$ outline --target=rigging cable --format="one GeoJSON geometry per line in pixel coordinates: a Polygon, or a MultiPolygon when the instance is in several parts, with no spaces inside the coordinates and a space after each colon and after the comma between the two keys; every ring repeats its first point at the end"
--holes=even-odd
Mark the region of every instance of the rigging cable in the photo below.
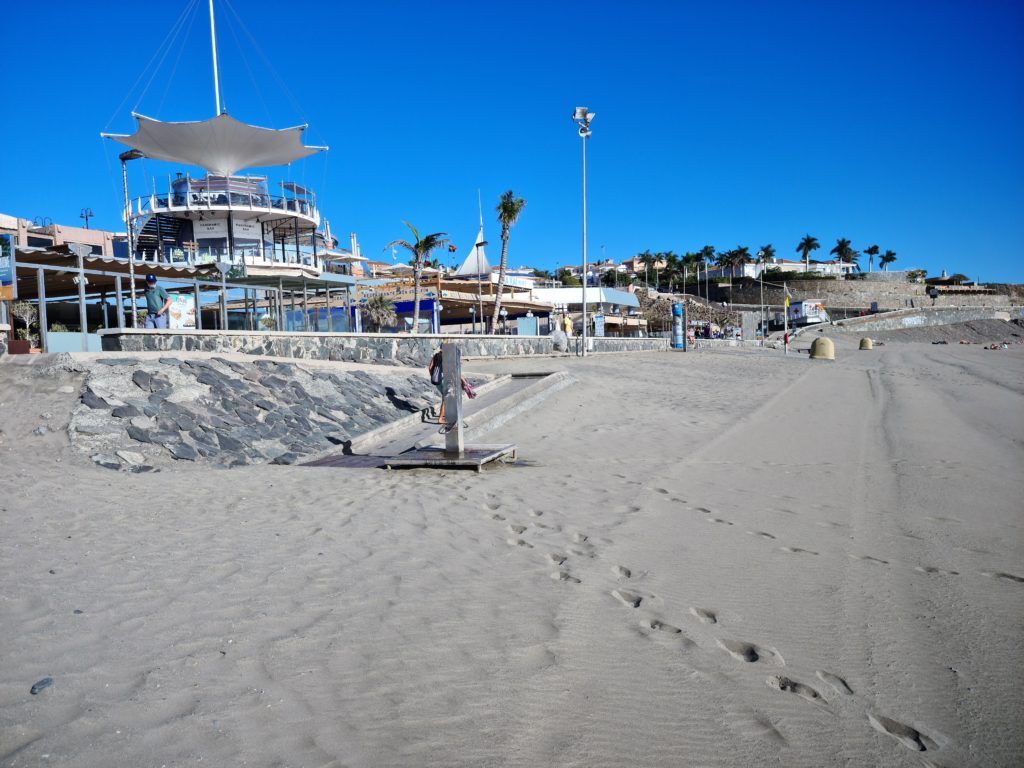
{"type": "Polygon", "coordinates": [[[199,0],[190,0],[190,1],[168,33],[161,45],[155,50],[150,60],[139,74],[133,84],[126,92],[121,102],[115,109],[104,128],[103,132],[108,132],[112,123],[116,118],[154,62],[162,49],[170,37],[175,34],[175,30],[180,26],[188,13],[199,0]]]}
{"type": "MultiPolygon", "coordinates": [[[[164,104],[172,84],[183,53],[185,49],[185,45],[183,44],[178,47],[178,53],[176,58],[170,75],[166,80],[166,84],[154,117],[160,118],[164,104]]],[[[183,39],[183,43],[190,38],[192,29],[198,14],[193,12],[183,39]]],[[[197,4],[193,7],[198,7],[197,4]]]]}
{"type": "MultiPolygon", "coordinates": [[[[139,104],[145,96],[162,66],[167,55],[176,41],[179,34],[184,26],[184,18],[178,26],[174,33],[174,37],[164,45],[164,49],[159,62],[153,70],[148,81],[140,94],[132,111],[136,112],[139,104]]],[[[193,7],[198,0],[193,0],[189,7],[193,7]]]]}

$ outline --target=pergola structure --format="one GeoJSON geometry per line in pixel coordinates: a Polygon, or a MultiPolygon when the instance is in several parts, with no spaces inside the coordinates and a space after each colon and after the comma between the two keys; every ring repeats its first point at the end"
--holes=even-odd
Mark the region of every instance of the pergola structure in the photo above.
{"type": "MultiPolygon", "coordinates": [[[[127,260],[90,254],[81,246],[56,245],[48,248],[18,247],[15,251],[15,269],[18,300],[36,303],[39,314],[40,344],[46,349],[47,320],[46,311],[48,301],[77,301],[83,352],[88,349],[87,304],[100,302],[104,309],[102,323],[104,327],[126,328],[126,301],[130,312],[130,282],[132,270],[127,260]],[[107,298],[114,298],[116,314],[112,324],[106,314],[107,298]]],[[[283,328],[287,301],[295,308],[297,294],[303,295],[303,307],[309,302],[310,291],[316,297],[323,296],[328,303],[344,290],[346,305],[351,306],[356,279],[351,276],[327,273],[317,276],[276,272],[265,276],[228,277],[216,264],[181,266],[162,262],[136,261],[134,270],[136,283],[142,285],[145,274],[154,274],[158,280],[171,285],[171,293],[192,292],[196,302],[196,328],[202,330],[202,298],[204,291],[217,293],[220,311],[214,315],[214,323],[221,328],[227,328],[228,290],[241,290],[247,326],[255,330],[257,304],[268,308],[278,328],[283,328]]],[[[308,322],[304,320],[303,330],[310,330],[308,322]]],[[[137,297],[142,291],[136,286],[137,297]]]]}

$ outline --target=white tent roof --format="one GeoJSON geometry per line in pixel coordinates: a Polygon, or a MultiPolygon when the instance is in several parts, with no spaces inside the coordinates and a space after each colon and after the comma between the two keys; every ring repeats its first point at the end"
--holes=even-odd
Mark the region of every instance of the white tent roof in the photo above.
{"type": "Polygon", "coordinates": [[[484,251],[484,246],[485,242],[483,234],[483,226],[481,222],[480,229],[474,246],[467,257],[462,264],[454,274],[454,277],[475,277],[482,275],[491,274],[492,268],[487,260],[484,251]]]}
{"type": "Polygon", "coordinates": [[[304,146],[301,140],[305,125],[281,130],[263,128],[239,122],[224,112],[213,119],[194,122],[163,122],[135,114],[138,124],[137,132],[131,136],[110,134],[103,135],[142,152],[148,158],[199,166],[211,174],[229,176],[244,168],[283,165],[328,148],[304,146]]]}

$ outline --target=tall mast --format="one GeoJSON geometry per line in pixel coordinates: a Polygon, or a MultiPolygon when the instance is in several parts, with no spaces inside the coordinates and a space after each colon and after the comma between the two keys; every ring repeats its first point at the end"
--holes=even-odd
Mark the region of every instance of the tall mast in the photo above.
{"type": "Polygon", "coordinates": [[[483,225],[482,206],[481,199],[480,190],[478,187],[478,205],[480,216],[480,226],[482,232],[483,225]]]}
{"type": "Polygon", "coordinates": [[[221,102],[219,92],[218,65],[217,58],[217,51],[215,29],[213,0],[209,0],[209,7],[213,71],[213,76],[215,95],[215,117],[221,113],[221,102]]]}

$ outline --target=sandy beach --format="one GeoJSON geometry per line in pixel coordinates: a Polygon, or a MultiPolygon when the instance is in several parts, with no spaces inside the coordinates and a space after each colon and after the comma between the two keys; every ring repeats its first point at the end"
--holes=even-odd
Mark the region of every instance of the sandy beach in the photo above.
{"type": "Polygon", "coordinates": [[[482,472],[262,466],[215,469],[181,466],[142,476],[105,470],[73,450],[64,431],[77,396],[64,391],[76,378],[28,377],[24,366],[0,364],[0,513],[0,764],[7,766],[944,766],[1014,766],[1022,763],[1024,584],[1024,346],[1001,350],[892,340],[868,353],[842,337],[834,364],[771,351],[734,350],[474,362],[480,374],[567,369],[577,382],[485,438],[518,443],[520,462],[482,472]],[[53,685],[32,695],[32,684],[48,676],[53,685]]]}

